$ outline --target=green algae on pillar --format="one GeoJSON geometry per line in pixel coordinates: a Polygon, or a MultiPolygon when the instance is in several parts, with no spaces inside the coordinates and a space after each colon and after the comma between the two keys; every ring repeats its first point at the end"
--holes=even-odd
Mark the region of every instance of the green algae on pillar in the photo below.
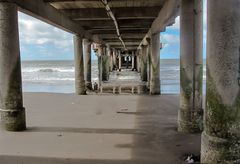
{"type": "Polygon", "coordinates": [[[240,59],[240,54],[240,0],[222,0],[221,3],[215,0],[208,0],[208,11],[207,50],[207,82],[206,103],[206,107],[204,113],[204,132],[202,133],[201,152],[201,162],[204,163],[215,164],[219,163],[224,164],[240,164],[240,86],[240,75],[239,71],[240,59]]]}
{"type": "Polygon", "coordinates": [[[76,94],[81,95],[86,95],[85,81],[84,78],[84,68],[83,51],[83,47],[82,40],[83,40],[82,36],[78,35],[75,35],[74,38],[74,48],[75,72],[75,90],[76,94]]]}
{"type": "Polygon", "coordinates": [[[160,34],[158,33],[154,34],[152,34],[151,39],[151,72],[150,92],[151,95],[157,95],[161,94],[160,87],[160,34]]]}
{"type": "Polygon", "coordinates": [[[23,106],[22,91],[21,67],[20,56],[19,40],[18,21],[18,10],[16,4],[10,3],[0,2],[0,38],[1,42],[0,47],[0,112],[1,116],[0,123],[3,130],[12,131],[21,131],[26,129],[25,110],[23,106]]]}
{"type": "Polygon", "coordinates": [[[83,39],[84,50],[85,60],[85,70],[84,68],[85,72],[85,83],[86,87],[88,90],[92,90],[91,74],[91,42],[87,39],[83,39]]]}
{"type": "Polygon", "coordinates": [[[202,0],[191,0],[193,1],[186,0],[182,0],[180,14],[181,12],[180,22],[181,30],[180,28],[181,34],[180,38],[181,42],[180,67],[180,106],[178,114],[178,130],[182,132],[193,133],[198,133],[202,131],[203,125],[203,119],[202,115],[203,111],[202,106],[202,68],[202,55],[203,51],[202,50],[203,44],[202,40],[203,36],[203,19],[202,4],[202,0]]]}

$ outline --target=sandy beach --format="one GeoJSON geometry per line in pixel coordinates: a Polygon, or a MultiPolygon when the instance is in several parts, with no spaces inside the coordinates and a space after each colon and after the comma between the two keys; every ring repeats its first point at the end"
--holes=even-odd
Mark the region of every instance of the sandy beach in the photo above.
{"type": "Polygon", "coordinates": [[[77,96],[73,94],[41,93],[24,93],[24,105],[26,109],[27,121],[27,130],[23,132],[5,132],[1,131],[0,140],[0,158],[1,164],[60,164],[132,164],[134,163],[141,164],[169,164],[182,163],[183,154],[192,153],[199,155],[200,151],[200,134],[185,134],[177,132],[177,113],[179,105],[178,95],[163,95],[159,96],[137,95],[99,95],[77,96]]]}

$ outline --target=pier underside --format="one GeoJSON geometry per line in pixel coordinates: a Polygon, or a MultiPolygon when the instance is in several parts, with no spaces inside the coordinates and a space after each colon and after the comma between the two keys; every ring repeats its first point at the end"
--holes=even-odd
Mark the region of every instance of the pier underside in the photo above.
{"type": "Polygon", "coordinates": [[[178,104],[179,100],[178,95],[150,96],[132,96],[122,95],[112,96],[105,95],[100,96],[96,95],[78,96],[71,94],[30,93],[24,93],[24,100],[26,109],[28,129],[23,132],[1,132],[0,139],[0,162],[6,164],[18,163],[31,164],[43,164],[82,164],[134,164],[181,163],[184,154],[190,152],[198,155],[200,151],[200,134],[185,134],[177,132],[177,118],[178,104]]]}

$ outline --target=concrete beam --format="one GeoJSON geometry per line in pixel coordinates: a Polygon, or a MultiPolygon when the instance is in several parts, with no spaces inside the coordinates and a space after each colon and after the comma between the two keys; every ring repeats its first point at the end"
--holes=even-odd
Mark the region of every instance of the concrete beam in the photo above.
{"type": "MultiPolygon", "coordinates": [[[[123,32],[122,37],[126,39],[128,38],[135,39],[141,39],[146,35],[143,33],[136,33],[138,34],[132,33],[124,33],[123,32]]],[[[118,38],[116,34],[99,34],[98,36],[104,39],[109,38],[118,38]]]]}
{"type": "MultiPolygon", "coordinates": [[[[112,20],[104,20],[104,24],[103,21],[103,20],[83,20],[79,21],[75,21],[78,23],[83,27],[86,29],[97,28],[105,28],[114,27],[114,24],[112,20]]],[[[120,29],[121,28],[128,27],[143,27],[150,28],[152,23],[155,20],[153,19],[136,19],[134,20],[118,20],[120,29]]]]}
{"type": "MultiPolygon", "coordinates": [[[[123,37],[124,42],[136,42],[140,43],[142,39],[137,38],[131,39],[133,38],[128,38],[124,39],[123,37]]],[[[119,39],[117,38],[112,38],[108,39],[104,39],[104,40],[106,43],[111,42],[119,42],[119,39]]]]}
{"type": "Polygon", "coordinates": [[[59,28],[64,30],[73,34],[77,34],[82,36],[85,38],[90,39],[97,43],[102,42],[100,38],[97,37],[93,38],[91,34],[88,32],[81,26],[56,9],[50,5],[43,2],[45,1],[41,0],[33,0],[35,1],[24,0],[18,1],[20,0],[0,0],[0,2],[9,2],[14,3],[18,5],[20,11],[32,16],[45,22],[59,28]]]}
{"type": "MultiPolygon", "coordinates": [[[[139,42],[128,42],[124,41],[126,45],[126,46],[130,46],[134,45],[138,46],[139,44],[139,42]]],[[[121,45],[121,44],[120,40],[119,42],[107,42],[107,44],[115,46],[113,45],[121,45]]]]}
{"type": "MultiPolygon", "coordinates": [[[[121,29],[121,34],[128,33],[137,34],[141,33],[139,34],[143,33],[144,34],[145,32],[145,35],[148,31],[148,29],[121,29]]],[[[116,30],[90,30],[91,33],[96,35],[99,34],[116,34],[116,30]]]]}
{"type": "MultiPolygon", "coordinates": [[[[115,15],[118,20],[125,19],[155,19],[158,15],[159,12],[161,8],[161,6],[156,6],[154,7],[137,7],[117,8],[111,8],[112,11],[115,15]]],[[[108,20],[110,19],[105,10],[106,9],[100,8],[86,8],[84,9],[66,9],[60,10],[64,13],[69,17],[74,20],[108,20]]]]}
{"type": "Polygon", "coordinates": [[[158,16],[154,21],[152,24],[151,28],[149,30],[141,43],[140,42],[139,49],[142,44],[145,45],[147,44],[147,38],[151,37],[152,34],[160,33],[161,31],[165,31],[166,26],[172,25],[175,21],[176,16],[179,14],[180,2],[180,0],[167,0],[164,5],[160,12],[159,12],[158,16]]]}
{"type": "MultiPolygon", "coordinates": [[[[133,50],[137,49],[137,46],[127,46],[125,47],[129,50],[133,50]]],[[[122,49],[122,46],[120,45],[111,45],[112,48],[118,49],[122,49]]]]}

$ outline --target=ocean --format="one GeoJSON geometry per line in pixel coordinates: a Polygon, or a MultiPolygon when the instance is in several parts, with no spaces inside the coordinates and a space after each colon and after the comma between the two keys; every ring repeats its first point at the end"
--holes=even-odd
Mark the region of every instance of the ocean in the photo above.
{"type": "MultiPolygon", "coordinates": [[[[43,92],[64,93],[74,93],[75,88],[74,85],[74,61],[22,61],[22,70],[23,92],[43,92]]],[[[180,91],[180,68],[178,59],[161,59],[160,68],[161,90],[162,94],[178,94],[180,91]]],[[[97,62],[95,59],[92,63],[92,81],[97,83],[98,79],[98,69],[97,62]]],[[[206,74],[205,63],[204,65],[204,72],[203,77],[204,81],[203,90],[205,94],[205,88],[206,74]]]]}

